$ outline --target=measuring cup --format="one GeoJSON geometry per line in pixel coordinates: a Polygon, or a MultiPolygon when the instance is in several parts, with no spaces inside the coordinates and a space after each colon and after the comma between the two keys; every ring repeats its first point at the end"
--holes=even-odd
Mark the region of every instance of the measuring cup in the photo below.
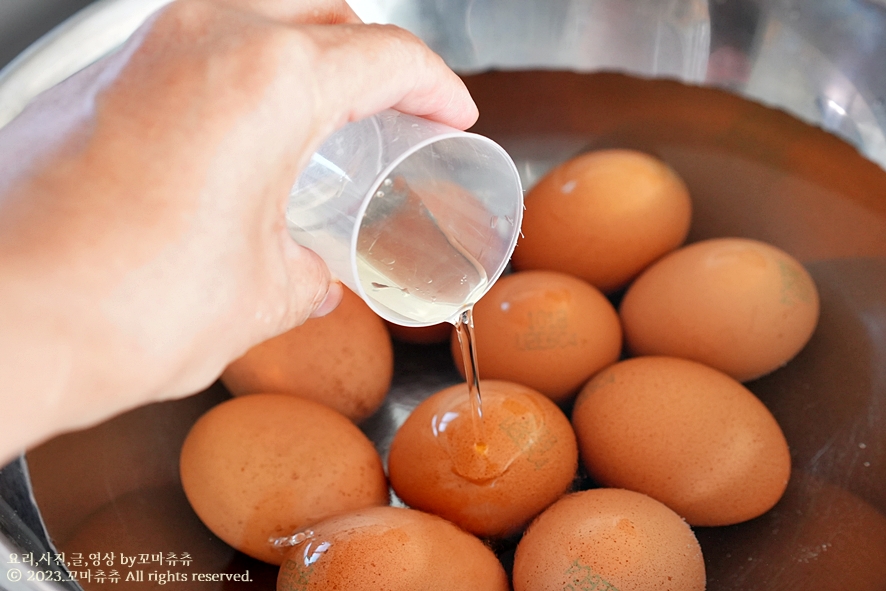
{"type": "Polygon", "coordinates": [[[315,153],[291,191],[286,214],[290,235],[300,244],[315,251],[326,262],[333,275],[358,294],[380,317],[405,326],[425,326],[457,319],[459,312],[477,301],[503,272],[516,244],[523,212],[522,186],[515,164],[502,147],[487,138],[389,109],[377,115],[349,124],[332,135],[315,153]]]}

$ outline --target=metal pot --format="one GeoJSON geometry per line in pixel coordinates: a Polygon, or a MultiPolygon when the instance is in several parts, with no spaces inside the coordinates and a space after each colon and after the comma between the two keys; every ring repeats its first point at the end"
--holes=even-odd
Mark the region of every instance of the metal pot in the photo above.
{"type": "MultiPolygon", "coordinates": [[[[789,494],[771,515],[745,525],[699,531],[709,570],[709,589],[886,589],[886,579],[846,553],[886,565],[886,552],[869,537],[886,519],[886,167],[886,3],[882,0],[556,0],[427,0],[423,2],[365,1],[351,3],[365,20],[398,24],[415,32],[465,77],[482,110],[478,129],[510,150],[529,188],[551,165],[589,147],[625,146],[648,150],[664,158],[688,180],[698,215],[690,239],[727,234],[763,238],[791,252],[810,268],[822,293],[822,321],[812,341],[793,363],[748,386],[769,405],[787,433],[796,472],[789,494]],[[717,113],[722,127],[707,126],[705,114],[717,113]]],[[[218,386],[188,399],[139,409],[95,428],[52,441],[0,471],[0,526],[18,547],[37,554],[53,550],[49,540],[69,537],[81,521],[101,505],[148,489],[168,508],[182,502],[176,488],[178,446],[196,416],[228,395],[218,386]]],[[[0,127],[14,117],[35,95],[117,47],[149,14],[170,0],[98,0],[52,30],[0,71],[0,127]]],[[[384,451],[407,410],[433,391],[459,380],[444,349],[397,348],[397,374],[386,406],[361,426],[384,451]]],[[[27,574],[28,565],[5,563],[0,541],[0,588],[49,589],[49,583],[11,581],[12,567],[27,574]]],[[[213,545],[221,566],[233,556],[213,545]]],[[[235,557],[234,568],[258,568],[235,557]]]]}

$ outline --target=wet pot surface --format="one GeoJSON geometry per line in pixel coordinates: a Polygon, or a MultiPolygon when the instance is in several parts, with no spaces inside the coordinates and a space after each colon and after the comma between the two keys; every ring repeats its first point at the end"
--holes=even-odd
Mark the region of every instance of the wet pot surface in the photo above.
{"type": "MultiPolygon", "coordinates": [[[[782,369],[747,385],[774,413],[789,441],[794,471],[786,496],[770,513],[749,522],[725,528],[695,528],[705,554],[709,590],[745,589],[886,589],[886,265],[886,172],[834,137],[779,112],[716,90],[605,73],[491,72],[465,78],[480,107],[481,118],[474,130],[500,142],[514,157],[527,188],[554,165],[582,151],[623,146],[648,152],[667,162],[687,181],[695,209],[690,241],[719,236],[745,236],[770,242],[797,257],[813,275],[822,297],[821,319],[813,338],[799,356],[782,369]]],[[[178,484],[178,451],[186,431],[200,413],[228,396],[219,385],[189,399],[142,408],[90,430],[60,437],[28,454],[36,496],[52,537],[65,552],[151,554],[143,565],[114,566],[121,578],[111,589],[162,587],[157,579],[125,583],[128,572],[249,572],[253,583],[206,583],[182,588],[273,588],[276,570],[235,553],[205,530],[190,510],[178,484]],[[164,563],[151,558],[158,553],[192,556],[191,565],[164,563]]],[[[446,346],[396,346],[396,379],[383,409],[361,425],[385,456],[393,432],[420,399],[459,380],[446,346]]],[[[84,589],[101,589],[110,584],[84,581],[84,589]]],[[[500,551],[507,564],[508,547],[500,551]]]]}

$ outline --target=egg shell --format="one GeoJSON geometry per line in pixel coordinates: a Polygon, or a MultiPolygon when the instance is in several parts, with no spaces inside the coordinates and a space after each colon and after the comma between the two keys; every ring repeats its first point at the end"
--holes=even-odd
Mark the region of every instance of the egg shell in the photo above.
{"type": "MultiPolygon", "coordinates": [[[[474,331],[479,376],[488,379],[496,379],[520,383],[541,392],[559,404],[569,403],[581,386],[595,373],[618,360],[622,349],[622,330],[616,310],[601,292],[583,280],[563,273],[548,271],[523,271],[503,277],[473,307],[474,331]]],[[[453,333],[451,343],[453,358],[464,376],[461,351],[457,336],[453,333]]]]}
{"type": "Polygon", "coordinates": [[[390,387],[393,375],[393,350],[390,337],[383,321],[352,291],[344,289],[343,299],[336,309],[325,317],[311,319],[283,334],[257,345],[227,367],[220,378],[233,395],[258,393],[284,393],[310,399],[328,405],[356,422],[360,422],[375,412],[381,405],[390,387]]]}
{"type": "Polygon", "coordinates": [[[270,564],[281,564],[283,553],[271,545],[269,539],[289,535],[333,514],[369,506],[389,504],[389,492],[381,460],[372,443],[350,420],[327,406],[308,400],[281,394],[257,394],[232,399],[212,408],[195,423],[184,442],[180,459],[180,471],[183,488],[193,509],[209,529],[234,548],[270,564]]]}
{"type": "Polygon", "coordinates": [[[439,591],[509,591],[506,573],[494,553],[478,539],[439,517],[406,508],[376,507],[342,515],[325,520],[312,528],[307,539],[292,549],[281,567],[277,584],[277,591],[345,590],[350,591],[414,591],[420,589],[439,591]]]}
{"type": "Polygon", "coordinates": [[[551,506],[530,525],[517,547],[514,561],[513,580],[514,591],[562,591],[566,589],[636,591],[658,590],[665,591],[704,591],[706,583],[704,562],[700,547],[691,529],[677,514],[661,503],[641,493],[616,489],[593,489],[568,495],[551,506]]]}
{"type": "Polygon", "coordinates": [[[590,152],[576,157],[556,167],[539,181],[526,195],[522,231],[523,237],[518,243],[512,259],[514,267],[519,270],[540,269],[555,270],[576,275],[607,293],[621,288],[651,263],[684,242],[690,226],[692,206],[688,190],[681,178],[667,165],[653,156],[633,150],[615,149],[590,152]]]}
{"type": "Polygon", "coordinates": [[[812,336],[819,317],[819,296],[812,278],[798,261],[778,248],[756,240],[733,238],[721,238],[697,242],[673,252],[645,271],[628,289],[620,306],[627,347],[634,355],[667,355],[692,359],[723,371],[741,381],[751,380],[783,366],[801,350],[812,336]]]}
{"type": "Polygon", "coordinates": [[[640,491],[664,503],[694,525],[714,526],[738,523],[763,514],[780,499],[788,483],[791,463],[787,442],[778,424],[765,405],[740,383],[723,373],[693,361],[664,357],[641,357],[623,361],[604,370],[588,383],[577,398],[572,417],[583,464],[594,479],[603,485],[640,491]]]}
{"type": "Polygon", "coordinates": [[[477,442],[467,384],[458,384],[438,392],[419,404],[395,434],[388,461],[391,484],[398,496],[409,506],[442,516],[470,532],[483,537],[502,537],[518,532],[537,514],[567,491],[571,484],[577,468],[577,448],[574,434],[567,418],[555,404],[540,393],[521,385],[496,380],[481,380],[483,421],[480,451],[475,447],[477,442]]]}

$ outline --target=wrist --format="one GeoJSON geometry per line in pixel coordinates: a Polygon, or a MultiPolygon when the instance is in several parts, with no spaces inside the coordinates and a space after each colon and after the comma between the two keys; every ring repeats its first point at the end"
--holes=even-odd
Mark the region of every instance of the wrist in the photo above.
{"type": "Polygon", "coordinates": [[[49,435],[65,428],[66,400],[71,389],[73,377],[73,352],[70,345],[71,341],[66,335],[70,329],[58,320],[46,302],[48,298],[25,274],[15,272],[16,266],[6,257],[0,267],[0,352],[0,380],[5,394],[0,397],[3,407],[2,420],[0,426],[0,463],[46,439],[49,435]]]}

